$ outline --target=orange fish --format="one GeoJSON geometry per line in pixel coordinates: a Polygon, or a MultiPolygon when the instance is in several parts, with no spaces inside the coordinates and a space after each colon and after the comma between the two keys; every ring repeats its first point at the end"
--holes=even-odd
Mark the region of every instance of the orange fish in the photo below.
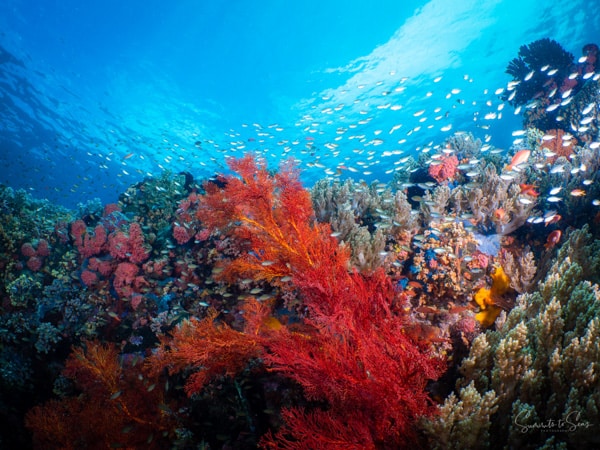
{"type": "Polygon", "coordinates": [[[499,208],[494,211],[494,215],[498,220],[503,221],[506,217],[506,212],[503,208],[499,208]]]}
{"type": "Polygon", "coordinates": [[[470,310],[470,308],[466,306],[453,305],[448,311],[451,314],[459,314],[465,311],[470,310]]]}
{"type": "Polygon", "coordinates": [[[421,283],[417,281],[409,281],[407,286],[414,288],[415,288],[419,289],[423,287],[421,283]]]}
{"type": "Polygon", "coordinates": [[[436,314],[440,311],[437,308],[425,305],[424,306],[420,306],[416,308],[415,307],[415,311],[420,313],[427,314],[436,314]]]}
{"type": "Polygon", "coordinates": [[[549,218],[545,224],[545,226],[556,223],[562,219],[561,215],[557,214],[555,214],[549,218]]]}
{"type": "Polygon", "coordinates": [[[526,162],[528,159],[532,151],[525,149],[522,150],[518,151],[513,157],[510,163],[506,166],[506,170],[509,171],[513,170],[515,167],[520,165],[526,162]]]}
{"type": "Polygon", "coordinates": [[[571,196],[579,197],[581,196],[585,196],[587,192],[582,189],[573,189],[570,193],[571,196]]]}
{"type": "Polygon", "coordinates": [[[537,186],[530,184],[520,184],[521,194],[523,194],[535,197],[539,196],[539,193],[535,190],[537,186]]]}
{"type": "Polygon", "coordinates": [[[550,249],[554,247],[560,240],[562,234],[560,230],[554,230],[548,235],[547,240],[545,246],[546,249],[550,249]]]}
{"type": "Polygon", "coordinates": [[[276,318],[272,316],[268,316],[263,322],[263,326],[267,329],[273,331],[278,331],[282,329],[284,327],[282,323],[276,318]]]}

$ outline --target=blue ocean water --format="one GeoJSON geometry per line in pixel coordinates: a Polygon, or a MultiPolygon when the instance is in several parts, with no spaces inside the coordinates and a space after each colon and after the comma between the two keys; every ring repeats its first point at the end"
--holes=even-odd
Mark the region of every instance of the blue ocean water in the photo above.
{"type": "Polygon", "coordinates": [[[298,158],[308,185],[339,165],[350,166],[363,162],[359,172],[345,172],[343,176],[386,181],[394,157],[382,157],[383,152],[400,150],[408,156],[431,144],[439,144],[454,131],[468,131],[500,148],[511,146],[511,130],[520,129],[520,120],[509,105],[499,112],[502,102],[496,92],[511,80],[503,71],[522,45],[547,36],[556,40],[575,55],[580,55],[582,46],[595,40],[600,18],[594,2],[480,1],[393,1],[219,2],[110,1],[84,5],[80,2],[6,0],[0,5],[2,118],[0,122],[1,182],[70,207],[93,196],[111,202],[126,186],[163,170],[188,171],[200,177],[224,170],[225,157],[256,149],[275,163],[287,157],[298,158]]]}

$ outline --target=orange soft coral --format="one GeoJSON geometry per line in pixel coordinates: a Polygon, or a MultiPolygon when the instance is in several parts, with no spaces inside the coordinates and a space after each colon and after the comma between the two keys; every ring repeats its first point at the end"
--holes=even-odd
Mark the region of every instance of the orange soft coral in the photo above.
{"type": "Polygon", "coordinates": [[[492,285],[490,289],[486,288],[479,289],[473,298],[482,310],[476,314],[476,318],[484,327],[488,327],[492,325],[502,310],[501,306],[506,306],[506,294],[510,292],[510,279],[505,273],[502,267],[498,266],[493,274],[491,274],[492,281],[492,285]]]}
{"type": "Polygon", "coordinates": [[[227,266],[221,278],[234,280],[238,277],[249,277],[277,284],[281,278],[303,273],[324,263],[329,267],[342,267],[345,271],[349,256],[348,250],[339,247],[336,239],[330,236],[331,232],[329,224],[316,224],[309,191],[303,188],[298,178],[298,173],[291,163],[284,164],[277,175],[270,175],[263,160],[257,161],[251,154],[239,159],[230,159],[229,164],[241,177],[228,177],[226,186],[222,189],[214,184],[206,184],[207,194],[203,197],[197,216],[210,228],[228,229],[243,242],[249,243],[249,251],[227,266]]]}
{"type": "Polygon", "coordinates": [[[276,319],[269,316],[269,308],[251,298],[244,304],[243,311],[245,319],[244,331],[238,331],[225,324],[216,323],[217,312],[213,310],[201,321],[193,318],[178,325],[171,337],[161,336],[161,346],[148,363],[153,374],[159,374],[165,366],[171,374],[178,373],[191,366],[197,370],[190,375],[185,385],[185,392],[190,396],[198,393],[212,380],[220,376],[231,376],[240,372],[251,358],[259,357],[263,351],[259,334],[263,328],[269,331],[276,331],[282,327],[277,327],[276,319]]]}

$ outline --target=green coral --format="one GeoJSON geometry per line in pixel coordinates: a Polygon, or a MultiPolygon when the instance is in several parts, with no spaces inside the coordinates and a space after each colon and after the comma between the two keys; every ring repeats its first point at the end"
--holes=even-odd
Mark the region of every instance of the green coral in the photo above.
{"type": "Polygon", "coordinates": [[[453,393],[447,398],[445,403],[440,409],[440,416],[444,420],[427,420],[423,422],[423,426],[429,435],[436,436],[436,440],[430,443],[433,450],[457,450],[485,448],[489,447],[489,431],[491,423],[490,418],[497,410],[497,404],[498,400],[494,391],[488,391],[482,396],[472,383],[460,391],[460,399],[453,393]],[[453,425],[449,430],[448,422],[453,425]]]}
{"type": "Polygon", "coordinates": [[[11,304],[13,307],[20,308],[26,308],[30,302],[33,302],[41,292],[42,287],[40,282],[35,278],[28,274],[22,274],[7,285],[7,291],[9,295],[11,304]]]}
{"type": "Polygon", "coordinates": [[[460,370],[463,377],[456,382],[460,401],[452,394],[440,408],[440,416],[423,424],[431,446],[438,448],[447,448],[444,443],[453,442],[454,448],[591,448],[600,444],[600,437],[595,429],[600,423],[600,391],[599,387],[600,358],[600,241],[594,241],[587,226],[571,233],[544,280],[535,292],[519,296],[515,307],[508,315],[506,321],[500,330],[483,333],[475,339],[469,355],[463,362],[460,370]],[[473,445],[473,435],[486,436],[490,438],[473,445]],[[490,406],[490,398],[497,399],[494,412],[490,406]],[[482,419],[478,422],[471,419],[476,416],[482,419]]]}
{"type": "Polygon", "coordinates": [[[183,173],[174,175],[171,171],[163,171],[159,177],[149,177],[138,183],[129,187],[119,198],[119,205],[124,213],[131,216],[135,216],[137,221],[147,228],[150,233],[158,234],[161,230],[170,228],[170,222],[175,213],[178,203],[188,195],[192,189],[199,187],[194,183],[190,184],[189,177],[183,173]]]}

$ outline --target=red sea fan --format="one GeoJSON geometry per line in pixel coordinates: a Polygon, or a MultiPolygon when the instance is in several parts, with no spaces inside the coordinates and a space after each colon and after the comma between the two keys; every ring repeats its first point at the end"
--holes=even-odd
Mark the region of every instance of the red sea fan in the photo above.
{"type": "Polygon", "coordinates": [[[290,276],[307,311],[305,333],[293,333],[283,326],[274,332],[258,325],[267,318],[268,310],[264,305],[259,313],[245,314],[250,324],[241,333],[223,325],[214,325],[212,319],[201,322],[193,321],[180,328],[172,341],[165,340],[152,364],[156,371],[165,366],[175,373],[191,365],[204,368],[188,381],[187,393],[197,392],[213,375],[229,375],[242,369],[249,358],[259,356],[273,370],[296,381],[302,387],[307,398],[324,405],[324,409],[290,410],[283,417],[287,419],[281,432],[264,440],[264,446],[287,448],[400,448],[416,442],[415,423],[420,416],[431,413],[433,408],[425,391],[426,383],[440,375],[443,364],[430,355],[428,349],[411,338],[403,311],[394,309],[394,291],[390,281],[381,268],[369,276],[348,272],[349,251],[332,238],[329,226],[316,224],[309,194],[299,183],[297,173],[291,165],[285,165],[277,176],[270,175],[263,163],[248,155],[241,159],[230,160],[230,165],[241,177],[228,177],[224,189],[209,183],[199,206],[199,216],[209,228],[218,228],[246,242],[246,252],[226,266],[226,275],[232,282],[239,276],[276,283],[279,277],[290,276]]]}
{"type": "Polygon", "coordinates": [[[121,365],[116,347],[96,342],[84,342],[85,348],[76,348],[68,359],[63,374],[74,381],[81,394],[76,397],[50,401],[29,411],[26,416],[26,426],[32,430],[35,449],[79,449],[134,448],[159,449],[168,447],[175,425],[175,418],[165,412],[169,409],[165,402],[164,392],[158,385],[158,379],[143,370],[143,364],[134,365],[121,365]]]}
{"type": "Polygon", "coordinates": [[[313,266],[317,271],[328,266],[338,267],[339,263],[347,264],[347,251],[339,247],[336,240],[330,236],[331,231],[328,225],[316,224],[309,192],[300,185],[297,172],[291,163],[283,165],[279,174],[273,176],[267,170],[264,162],[257,162],[251,154],[243,158],[229,160],[230,167],[239,173],[240,177],[228,177],[225,189],[219,189],[213,184],[206,185],[207,195],[203,197],[199,210],[199,217],[211,228],[228,229],[242,241],[251,243],[248,248],[252,251],[233,261],[226,269],[225,278],[233,279],[246,274],[257,280],[275,281],[279,278],[301,273],[313,266]]]}
{"type": "Polygon", "coordinates": [[[343,420],[336,416],[332,416],[329,412],[317,410],[309,413],[299,408],[284,409],[282,415],[286,425],[275,435],[270,432],[264,436],[260,443],[262,448],[273,449],[300,450],[316,450],[320,449],[335,450],[372,450],[376,448],[372,441],[368,427],[361,419],[360,414],[348,416],[343,420]],[[297,440],[291,442],[286,436],[294,435],[297,440]],[[315,429],[320,431],[315,433],[315,429]]]}
{"type": "MultiPolygon", "coordinates": [[[[428,381],[440,375],[442,364],[428,355],[426,349],[417,345],[406,333],[403,317],[392,312],[390,305],[392,295],[391,286],[382,270],[367,279],[357,273],[340,282],[346,285],[346,297],[337,299],[339,303],[328,308],[310,306],[312,313],[306,321],[321,330],[318,334],[308,336],[283,332],[269,343],[269,351],[263,358],[275,370],[298,382],[303,387],[308,400],[327,400],[329,418],[339,420],[338,429],[354,421],[359,422],[369,437],[370,444],[363,447],[382,446],[388,448],[395,448],[417,441],[414,427],[419,416],[433,413],[433,408],[424,389],[428,381]]],[[[285,435],[294,437],[289,442],[303,442],[303,435],[328,436],[330,427],[318,421],[287,422],[283,432],[278,434],[278,443],[286,441],[285,435]]],[[[354,433],[354,426],[347,426],[348,437],[354,433]]],[[[325,448],[329,447],[294,446],[289,448],[325,448]]],[[[321,301],[327,302],[327,296],[322,296],[321,301]]]]}
{"type": "Polygon", "coordinates": [[[180,372],[191,366],[197,369],[188,379],[185,385],[185,391],[190,396],[201,391],[209,381],[220,376],[232,376],[240,372],[251,358],[261,356],[263,349],[258,335],[262,323],[270,311],[265,306],[250,300],[243,306],[246,320],[243,332],[235,330],[225,324],[214,323],[218,312],[212,310],[204,320],[193,319],[180,323],[173,333],[172,338],[161,337],[161,346],[149,361],[149,365],[154,373],[159,373],[166,367],[171,374],[180,372]]]}

